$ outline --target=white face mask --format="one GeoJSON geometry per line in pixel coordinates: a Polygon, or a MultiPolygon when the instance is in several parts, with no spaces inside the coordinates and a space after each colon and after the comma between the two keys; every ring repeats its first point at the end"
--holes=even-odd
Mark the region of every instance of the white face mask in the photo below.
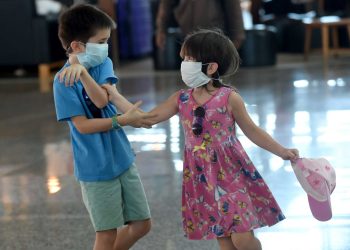
{"type": "Polygon", "coordinates": [[[208,83],[208,82],[212,79],[202,72],[202,62],[182,61],[181,66],[181,73],[182,79],[187,86],[191,88],[194,88],[199,87],[208,83]]]}
{"type": "Polygon", "coordinates": [[[107,57],[108,55],[108,44],[104,43],[105,44],[90,43],[86,43],[86,48],[85,52],[77,54],[77,57],[80,64],[87,68],[89,68],[94,67],[103,63],[107,57]]]}

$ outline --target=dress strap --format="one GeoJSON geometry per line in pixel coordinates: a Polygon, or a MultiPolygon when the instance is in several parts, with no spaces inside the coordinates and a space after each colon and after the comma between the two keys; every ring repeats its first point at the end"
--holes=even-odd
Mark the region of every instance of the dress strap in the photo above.
{"type": "Polygon", "coordinates": [[[233,88],[227,87],[222,87],[220,91],[221,91],[223,100],[224,100],[224,105],[226,106],[228,105],[229,95],[232,93],[230,92],[235,92],[237,91],[233,88]]]}

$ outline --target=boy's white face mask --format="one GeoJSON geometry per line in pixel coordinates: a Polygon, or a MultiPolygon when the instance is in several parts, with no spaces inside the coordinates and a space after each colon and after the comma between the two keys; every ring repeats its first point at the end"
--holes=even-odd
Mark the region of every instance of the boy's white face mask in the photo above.
{"type": "Polygon", "coordinates": [[[105,44],[90,43],[86,43],[86,47],[85,52],[77,54],[78,62],[86,68],[91,68],[101,64],[104,62],[108,55],[108,44],[104,43],[105,44]]]}
{"type": "Polygon", "coordinates": [[[181,73],[182,79],[187,86],[191,88],[194,88],[199,87],[208,83],[208,82],[212,79],[202,72],[202,62],[184,61],[182,61],[181,66],[181,73]]]}

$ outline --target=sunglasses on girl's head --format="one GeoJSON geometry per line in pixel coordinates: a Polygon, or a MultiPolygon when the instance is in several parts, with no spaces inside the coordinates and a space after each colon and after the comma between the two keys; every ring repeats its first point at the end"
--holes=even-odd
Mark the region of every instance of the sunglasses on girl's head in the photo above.
{"type": "Polygon", "coordinates": [[[205,109],[202,107],[198,107],[194,110],[194,114],[195,120],[192,126],[192,131],[194,135],[198,136],[202,133],[203,129],[202,122],[203,124],[203,119],[205,116],[205,109]]]}
{"type": "Polygon", "coordinates": [[[96,107],[94,103],[91,100],[87,94],[84,88],[82,90],[82,95],[85,102],[90,112],[94,118],[102,118],[102,114],[100,109],[96,107]]]}

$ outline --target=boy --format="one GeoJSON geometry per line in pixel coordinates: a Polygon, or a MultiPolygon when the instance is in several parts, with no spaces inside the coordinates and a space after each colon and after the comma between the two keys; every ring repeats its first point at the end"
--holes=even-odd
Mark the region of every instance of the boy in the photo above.
{"type": "Polygon", "coordinates": [[[151,225],[149,208],[143,188],[136,168],[133,162],[135,157],[125,133],[121,127],[127,125],[138,127],[144,126],[143,121],[151,116],[138,109],[140,102],[133,105],[123,97],[118,100],[117,107],[124,114],[117,116],[116,108],[109,102],[106,90],[101,87],[102,84],[115,84],[118,80],[114,74],[112,62],[108,57],[108,47],[107,42],[112,28],[115,28],[115,23],[105,13],[90,5],[76,5],[65,11],[61,16],[59,22],[59,38],[69,58],[66,64],[56,75],[54,81],[54,95],[57,118],[60,121],[67,121],[70,128],[74,162],[74,173],[81,186],[84,203],[88,211],[96,233],[94,250],[128,249],[139,239],[149,232],[151,225]],[[128,225],[118,230],[124,223],[128,225]]]}

